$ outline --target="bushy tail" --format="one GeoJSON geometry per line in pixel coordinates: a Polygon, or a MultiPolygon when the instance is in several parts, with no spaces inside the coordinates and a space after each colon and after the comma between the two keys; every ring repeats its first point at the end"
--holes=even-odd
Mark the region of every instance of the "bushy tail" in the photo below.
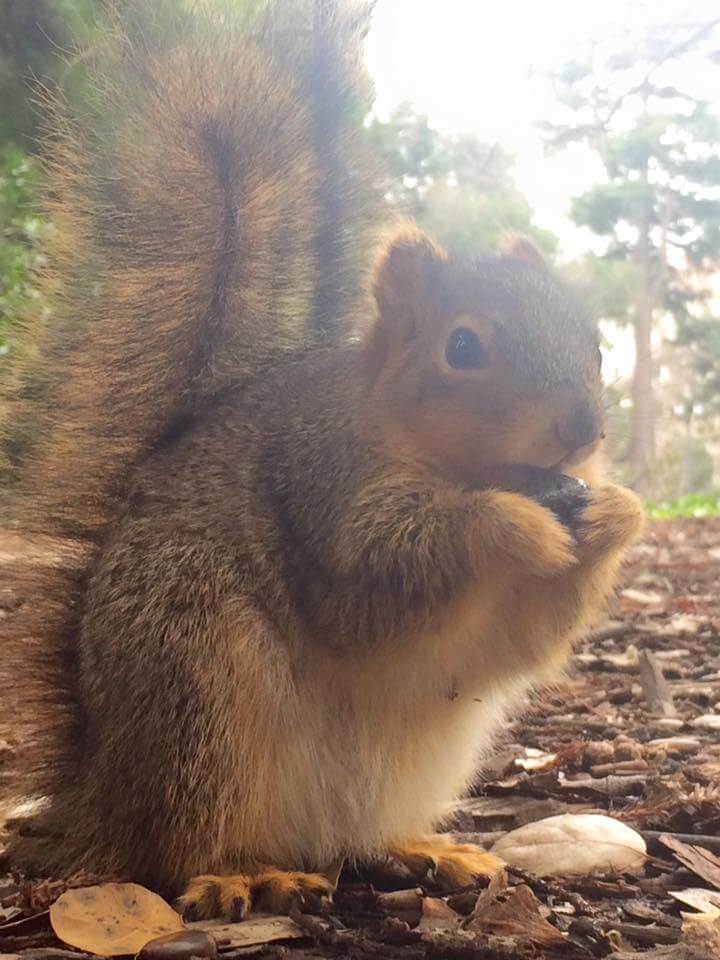
{"type": "MultiPolygon", "coordinates": [[[[17,455],[16,505],[22,532],[55,537],[63,556],[21,566],[11,573],[22,605],[5,620],[0,655],[0,722],[16,732],[29,768],[58,771],[72,741],[74,635],[87,570],[104,530],[121,508],[134,465],[225,391],[257,376],[283,352],[345,334],[341,323],[352,314],[364,265],[373,203],[361,142],[361,117],[369,95],[359,51],[369,12],[367,3],[290,0],[240,4],[235,15],[219,5],[179,16],[153,0],[124,0],[122,16],[113,15],[97,49],[82,107],[55,106],[49,170],[49,209],[54,227],[43,286],[53,314],[30,325],[16,355],[28,358],[4,400],[10,432],[31,437],[17,455]]],[[[25,778],[22,792],[51,789],[45,781],[31,787],[25,778]]]]}

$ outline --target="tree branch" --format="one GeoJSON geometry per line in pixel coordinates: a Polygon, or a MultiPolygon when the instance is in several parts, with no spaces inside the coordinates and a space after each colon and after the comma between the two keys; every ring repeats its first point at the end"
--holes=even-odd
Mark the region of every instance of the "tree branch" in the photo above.
{"type": "Polygon", "coordinates": [[[698,43],[702,38],[713,30],[716,26],[720,25],[720,16],[704,24],[689,36],[674,46],[652,64],[641,81],[619,96],[609,110],[603,124],[607,126],[628,97],[641,93],[646,89],[656,71],[664,64],[686,52],[698,43]]]}

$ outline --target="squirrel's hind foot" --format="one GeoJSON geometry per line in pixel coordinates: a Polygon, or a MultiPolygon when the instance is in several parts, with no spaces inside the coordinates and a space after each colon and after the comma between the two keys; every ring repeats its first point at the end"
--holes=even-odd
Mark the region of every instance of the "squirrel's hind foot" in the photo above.
{"type": "Polygon", "coordinates": [[[226,918],[233,922],[241,920],[251,911],[275,913],[288,913],[292,907],[297,906],[308,912],[316,912],[332,897],[333,886],[329,880],[320,874],[284,871],[272,868],[263,868],[254,873],[224,876],[210,875],[197,876],[190,881],[185,891],[176,902],[176,907],[187,921],[213,919],[219,917],[226,918]]]}
{"type": "Polygon", "coordinates": [[[457,843],[450,835],[439,834],[430,837],[405,843],[391,848],[388,852],[391,858],[401,863],[419,881],[428,879],[446,892],[472,884],[478,876],[491,876],[504,869],[503,861],[474,844],[457,843]]]}

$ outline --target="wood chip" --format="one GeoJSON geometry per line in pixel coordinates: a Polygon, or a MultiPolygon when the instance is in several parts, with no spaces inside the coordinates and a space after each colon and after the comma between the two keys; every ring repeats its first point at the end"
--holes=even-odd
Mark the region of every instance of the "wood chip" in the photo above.
{"type": "Polygon", "coordinates": [[[304,937],[304,933],[290,917],[261,914],[253,914],[248,918],[238,923],[208,922],[195,922],[187,924],[188,928],[207,931],[216,939],[221,949],[247,947],[282,940],[291,940],[304,937]]]}
{"type": "Polygon", "coordinates": [[[676,858],[694,874],[720,890],[720,858],[712,852],[700,846],[688,844],[668,834],[663,834],[658,838],[662,844],[672,851],[676,858]]]}
{"type": "Polygon", "coordinates": [[[720,731],[720,714],[705,714],[693,720],[691,723],[693,727],[720,731]]]}
{"type": "Polygon", "coordinates": [[[639,652],[639,676],[644,695],[652,711],[666,717],[674,717],[677,712],[673,700],[672,690],[664,675],[661,666],[650,650],[644,649],[639,652]]]}
{"type": "Polygon", "coordinates": [[[675,736],[673,737],[660,738],[649,741],[646,745],[647,750],[652,754],[661,751],[673,753],[678,753],[686,755],[695,755],[702,747],[701,741],[694,737],[689,737],[675,736]]]}
{"type": "Polygon", "coordinates": [[[686,906],[690,906],[701,912],[710,914],[715,913],[720,917],[720,892],[716,892],[702,888],[690,888],[680,891],[669,891],[670,896],[686,906]]]}

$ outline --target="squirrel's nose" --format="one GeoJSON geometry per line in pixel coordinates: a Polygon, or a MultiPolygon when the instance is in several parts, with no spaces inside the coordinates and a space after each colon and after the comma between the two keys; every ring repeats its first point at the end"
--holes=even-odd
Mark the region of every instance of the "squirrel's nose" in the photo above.
{"type": "Polygon", "coordinates": [[[571,452],[590,445],[600,436],[601,429],[598,417],[590,403],[583,401],[575,406],[568,416],[556,422],[555,427],[556,434],[561,443],[571,452]]]}

